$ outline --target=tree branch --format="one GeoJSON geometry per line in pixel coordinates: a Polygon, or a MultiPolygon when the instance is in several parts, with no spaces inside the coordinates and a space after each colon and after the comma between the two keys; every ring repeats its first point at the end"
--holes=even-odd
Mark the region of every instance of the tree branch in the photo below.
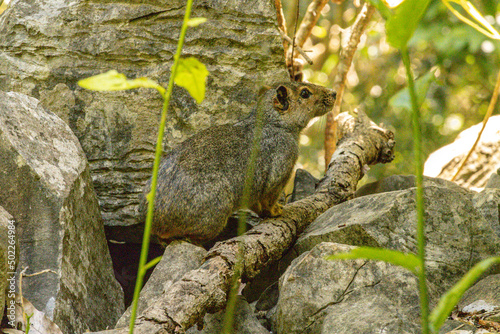
{"type": "Polygon", "coordinates": [[[282,7],[281,0],[275,0],[275,6],[277,14],[277,19],[279,31],[283,39],[283,45],[285,56],[285,60],[287,57],[287,51],[289,47],[290,43],[289,40],[284,39],[284,36],[288,37],[287,34],[286,21],[284,16],[282,7]]]}
{"type": "Polygon", "coordinates": [[[343,46],[339,62],[335,70],[334,89],[337,93],[337,96],[333,110],[327,114],[327,118],[325,130],[325,166],[328,166],[334,151],[335,151],[337,139],[336,134],[336,124],[334,121],[335,117],[340,113],[341,106],[346,83],[347,74],[351,66],[354,54],[357,49],[360,39],[365,30],[367,25],[370,20],[375,8],[366,2],[357,17],[355,22],[350,28],[350,36],[347,45],[343,46]]]}

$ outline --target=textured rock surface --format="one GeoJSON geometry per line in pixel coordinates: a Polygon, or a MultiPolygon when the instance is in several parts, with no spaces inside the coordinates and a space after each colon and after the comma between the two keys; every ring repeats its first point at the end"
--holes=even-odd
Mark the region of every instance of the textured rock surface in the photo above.
{"type": "MultiPolygon", "coordinates": [[[[149,279],[141,291],[138,307],[138,315],[147,308],[155,303],[159,296],[169,289],[172,284],[183,276],[188,271],[198,268],[206,254],[204,249],[186,242],[172,242],[165,250],[161,260],[156,266],[149,279]]],[[[130,306],[117,323],[116,328],[124,327],[128,326],[130,319],[131,309],[130,306]]]]}
{"type": "MultiPolygon", "coordinates": [[[[476,333],[476,329],[475,327],[460,321],[456,320],[447,320],[440,329],[439,334],[472,334],[476,333]]],[[[486,333],[481,333],[484,334],[486,333]]]]}
{"type": "MultiPolygon", "coordinates": [[[[469,158],[466,164],[455,180],[458,184],[468,188],[481,188],[485,186],[492,173],[495,173],[500,166],[500,116],[494,116],[489,119],[486,127],[476,148],[469,158]]],[[[482,126],[482,122],[461,132],[453,143],[443,147],[431,154],[425,163],[424,174],[431,177],[439,177],[445,179],[451,179],[455,174],[461,162],[473,145],[482,126]]]]}
{"type": "MultiPolygon", "coordinates": [[[[407,189],[416,187],[415,175],[393,175],[371,183],[366,184],[358,189],[356,192],[355,197],[360,197],[373,194],[407,189]]],[[[465,194],[468,193],[467,189],[460,186],[453,182],[439,178],[427,177],[424,176],[423,181],[424,186],[429,186],[446,187],[465,194]]]]}
{"type": "Polygon", "coordinates": [[[418,317],[419,312],[418,283],[416,277],[405,269],[382,262],[360,260],[338,261],[325,260],[325,256],[348,251],[350,246],[331,243],[322,243],[295,259],[280,280],[280,295],[277,307],[275,327],[277,333],[334,333],[339,334],[362,333],[419,333],[418,317]]]}
{"type": "Polygon", "coordinates": [[[500,189],[500,168],[498,169],[497,169],[496,173],[491,174],[491,175],[487,182],[485,186],[485,188],[495,188],[500,189]]]}
{"type": "MultiPolygon", "coordinates": [[[[121,1],[17,0],[0,18],[0,90],[13,90],[38,98],[43,105],[67,122],[80,141],[89,161],[91,173],[106,225],[130,225],[136,223],[137,198],[150,174],[162,100],[156,91],[143,89],[131,91],[106,93],[86,91],[75,84],[80,79],[115,68],[130,77],[147,76],[165,85],[167,81],[184,13],[184,0],[152,1],[140,2],[129,0],[121,1]]],[[[272,0],[195,0],[191,17],[207,17],[208,22],[188,30],[183,56],[195,56],[206,65],[209,72],[205,102],[198,106],[183,88],[175,87],[165,133],[165,149],[170,149],[196,130],[242,118],[248,113],[260,86],[287,79],[281,39],[276,28],[276,14],[272,0]]]]}
{"type": "MultiPolygon", "coordinates": [[[[448,288],[474,264],[484,258],[497,255],[500,251],[500,238],[495,232],[494,227],[473,204],[473,192],[467,193],[448,188],[427,185],[424,190],[427,248],[428,273],[431,284],[436,284],[441,293],[448,288]]],[[[320,242],[327,241],[347,244],[380,247],[416,253],[416,234],[415,188],[357,198],[330,209],[313,222],[296,243],[294,250],[299,254],[311,249],[320,242]]]]}
{"type": "Polygon", "coordinates": [[[489,189],[487,188],[473,196],[473,206],[482,214],[486,221],[491,227],[495,231],[496,235],[500,237],[500,189],[489,189]]]}
{"type": "MultiPolygon", "coordinates": [[[[233,327],[231,333],[238,334],[270,334],[271,332],[264,328],[256,317],[252,308],[245,299],[238,296],[235,308],[233,327]]],[[[205,315],[204,322],[205,327],[201,330],[198,330],[195,326],[186,331],[187,334],[216,334],[223,333],[224,311],[217,312],[219,313],[205,315]]]]}
{"type": "Polygon", "coordinates": [[[20,253],[19,268],[29,266],[28,274],[51,268],[55,273],[47,273],[28,278],[23,281],[23,295],[37,308],[58,324],[65,333],[80,333],[88,329],[100,329],[113,325],[121,314],[123,301],[121,289],[113,276],[112,266],[104,234],[103,224],[85,156],[77,139],[66,124],[55,115],[44,110],[36,99],[17,93],[0,92],[0,204],[16,219],[20,253]]]}
{"type": "Polygon", "coordinates": [[[290,202],[293,202],[301,199],[313,194],[319,181],[315,177],[305,170],[301,169],[297,169],[295,173],[293,190],[290,202]]]}

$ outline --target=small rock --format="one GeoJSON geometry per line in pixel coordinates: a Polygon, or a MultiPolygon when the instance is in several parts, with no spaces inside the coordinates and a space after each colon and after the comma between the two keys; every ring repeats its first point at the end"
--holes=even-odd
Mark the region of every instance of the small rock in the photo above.
{"type": "Polygon", "coordinates": [[[500,273],[495,275],[491,275],[484,278],[479,281],[466,291],[457,306],[464,312],[473,312],[472,309],[483,308],[489,312],[495,308],[500,308],[500,273]]]}

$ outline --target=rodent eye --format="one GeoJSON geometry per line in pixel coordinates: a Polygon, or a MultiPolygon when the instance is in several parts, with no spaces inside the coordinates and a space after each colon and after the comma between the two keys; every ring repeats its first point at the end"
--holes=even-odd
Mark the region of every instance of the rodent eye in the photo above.
{"type": "Polygon", "coordinates": [[[300,95],[303,98],[308,98],[313,94],[306,88],[305,88],[301,90],[300,95]]]}

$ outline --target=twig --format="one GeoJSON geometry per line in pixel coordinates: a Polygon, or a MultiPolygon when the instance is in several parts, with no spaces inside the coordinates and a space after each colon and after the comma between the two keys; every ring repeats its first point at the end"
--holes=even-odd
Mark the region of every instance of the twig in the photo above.
{"type": "Polygon", "coordinates": [[[325,166],[328,166],[334,151],[335,151],[337,139],[336,132],[336,123],[334,119],[340,112],[344,92],[346,83],[347,74],[352,63],[353,57],[359,43],[360,39],[368,24],[375,9],[372,5],[366,2],[357,17],[355,23],[350,27],[351,33],[347,45],[343,46],[339,62],[335,70],[334,89],[337,93],[336,100],[332,111],[327,114],[327,118],[325,130],[325,166]]]}
{"type": "Polygon", "coordinates": [[[478,134],[476,140],[471,148],[468,153],[462,161],[457,171],[453,177],[452,177],[451,181],[455,181],[459,174],[462,170],[471,155],[474,151],[476,147],[480,140],[482,134],[486,126],[486,125],[494,110],[497,100],[500,89],[500,72],[499,70],[496,83],[487,111],[483,120],[483,124],[481,129],[478,134]]]}
{"type": "Polygon", "coordinates": [[[27,267],[22,271],[20,276],[25,277],[32,277],[45,273],[49,273],[49,272],[57,275],[57,272],[53,270],[49,269],[47,269],[31,274],[24,274],[24,273],[28,267],[27,267]]]}
{"type": "Polygon", "coordinates": [[[314,26],[315,26],[318,20],[320,15],[323,8],[328,2],[330,0],[312,0],[308,7],[305,15],[296,34],[296,43],[299,47],[303,47],[304,43],[310,35],[314,26]]]}
{"type": "Polygon", "coordinates": [[[275,0],[275,6],[277,14],[277,19],[279,31],[283,39],[283,46],[285,54],[285,58],[286,60],[287,53],[291,39],[290,41],[289,37],[287,41],[284,37],[284,36],[288,37],[287,34],[286,21],[284,16],[282,7],[281,0],[275,0]]]}
{"type": "MultiPolygon", "coordinates": [[[[301,23],[297,31],[297,27],[298,15],[296,21],[294,37],[293,42],[291,47],[289,46],[286,53],[286,64],[293,81],[303,76],[295,76],[295,72],[302,73],[303,63],[299,58],[295,59],[294,52],[295,47],[308,63],[312,65],[312,60],[303,52],[302,48],[305,42],[310,35],[314,26],[319,18],[321,11],[328,1],[329,0],[312,0],[301,23]]],[[[297,16],[298,14],[298,0],[297,2],[297,16]]]]}
{"type": "Polygon", "coordinates": [[[300,1],[297,1],[296,12],[295,24],[294,28],[294,32],[291,50],[291,58],[290,56],[291,62],[290,61],[291,67],[291,76],[293,81],[295,81],[295,75],[294,56],[294,51],[296,44],[297,25],[298,23],[300,8],[300,1]]]}
{"type": "MultiPolygon", "coordinates": [[[[310,65],[313,65],[313,61],[307,55],[303,49],[297,45],[295,45],[295,48],[310,65]]],[[[286,35],[281,31],[280,32],[281,36],[283,39],[283,40],[288,42],[289,43],[293,43],[292,39],[286,35]]]]}

